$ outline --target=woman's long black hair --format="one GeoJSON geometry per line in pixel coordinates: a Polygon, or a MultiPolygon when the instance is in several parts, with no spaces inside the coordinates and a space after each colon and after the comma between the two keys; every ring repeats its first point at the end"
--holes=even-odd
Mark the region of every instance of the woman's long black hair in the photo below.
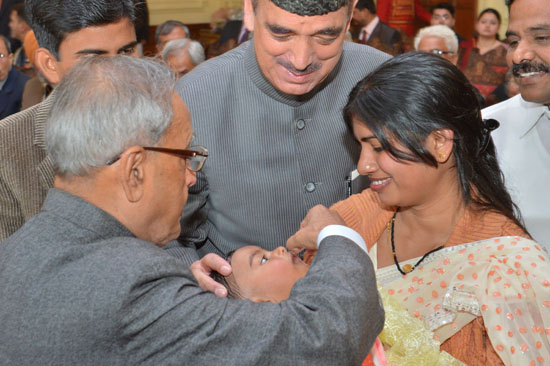
{"type": "Polygon", "coordinates": [[[348,102],[344,110],[344,117],[351,129],[352,119],[358,120],[368,127],[380,142],[383,148],[398,160],[418,162],[437,167],[437,161],[424,146],[425,140],[432,132],[443,129],[451,129],[454,133],[454,144],[453,151],[459,183],[464,203],[480,209],[494,211],[505,215],[527,232],[522,222],[518,208],[513,202],[504,184],[504,178],[497,161],[495,147],[489,133],[499,125],[496,120],[482,120],[480,106],[473,87],[460,70],[446,60],[431,54],[419,52],[412,52],[397,56],[387,61],[357,84],[350,94],[348,102]],[[409,150],[402,151],[394,147],[389,141],[397,141],[409,150]]]}

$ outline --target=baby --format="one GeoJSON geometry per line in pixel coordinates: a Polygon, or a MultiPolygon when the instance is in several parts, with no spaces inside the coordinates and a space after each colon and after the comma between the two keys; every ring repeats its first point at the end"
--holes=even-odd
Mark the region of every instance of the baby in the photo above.
{"type": "MultiPolygon", "coordinates": [[[[268,251],[258,246],[244,246],[228,254],[227,259],[232,268],[232,275],[225,277],[217,273],[212,274],[213,278],[227,288],[229,297],[240,299],[248,299],[255,302],[271,302],[278,303],[289,298],[292,288],[296,282],[305,276],[315,253],[313,250],[304,250],[300,252],[289,251],[283,247],[279,247],[272,251],[268,251]]],[[[385,358],[381,342],[377,339],[370,353],[361,366],[379,366],[386,365],[385,358]]]]}
{"type": "Polygon", "coordinates": [[[227,288],[230,297],[250,300],[256,302],[272,302],[279,303],[284,300],[288,299],[292,288],[297,281],[306,275],[309,268],[310,259],[311,255],[306,255],[306,261],[298,253],[289,251],[283,247],[279,247],[272,251],[268,251],[258,246],[244,246],[230,253],[226,258],[232,268],[232,274],[226,278],[214,272],[213,277],[227,288]]]}

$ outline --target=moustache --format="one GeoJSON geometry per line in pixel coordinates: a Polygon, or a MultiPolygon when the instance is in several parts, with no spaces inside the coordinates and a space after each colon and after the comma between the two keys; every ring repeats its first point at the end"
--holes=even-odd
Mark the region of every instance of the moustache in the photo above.
{"type": "Polygon", "coordinates": [[[519,64],[513,63],[512,69],[512,73],[514,77],[520,77],[520,73],[537,73],[541,72],[548,73],[549,71],[549,66],[542,63],[523,62],[519,64]]]}
{"type": "Polygon", "coordinates": [[[301,70],[296,69],[292,64],[284,60],[280,60],[278,59],[277,58],[276,63],[282,66],[293,73],[294,74],[299,75],[303,75],[311,73],[316,71],[320,69],[322,65],[320,63],[316,63],[308,65],[305,69],[301,70]]]}

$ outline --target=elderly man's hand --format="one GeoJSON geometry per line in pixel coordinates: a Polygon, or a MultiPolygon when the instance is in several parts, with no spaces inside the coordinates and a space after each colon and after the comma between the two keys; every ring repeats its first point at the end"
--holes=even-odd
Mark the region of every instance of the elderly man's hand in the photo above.
{"type": "Polygon", "coordinates": [[[323,228],[330,225],[345,225],[345,224],[341,217],[335,212],[330,210],[324,206],[320,205],[317,205],[310,210],[302,222],[298,231],[288,239],[286,245],[289,250],[305,248],[306,249],[317,249],[317,243],[316,243],[318,235],[323,228]]]}
{"type": "Polygon", "coordinates": [[[201,259],[191,264],[190,268],[200,287],[204,290],[215,293],[219,297],[227,297],[227,290],[224,286],[213,279],[210,275],[213,270],[225,276],[229,276],[231,273],[231,268],[228,262],[218,255],[211,253],[205,256],[201,259]]]}

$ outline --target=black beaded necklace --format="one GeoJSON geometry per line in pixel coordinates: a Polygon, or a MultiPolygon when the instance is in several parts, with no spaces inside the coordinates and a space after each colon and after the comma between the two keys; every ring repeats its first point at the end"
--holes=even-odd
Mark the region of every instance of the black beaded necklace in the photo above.
{"type": "Polygon", "coordinates": [[[399,264],[398,259],[397,261],[394,240],[394,231],[395,221],[397,210],[390,221],[387,225],[387,229],[391,234],[391,246],[394,262],[397,268],[401,274],[405,275],[413,271],[426,257],[435,252],[440,250],[445,247],[443,245],[431,250],[425,254],[422,258],[413,265],[409,264],[405,264],[402,269],[399,264]]]}

